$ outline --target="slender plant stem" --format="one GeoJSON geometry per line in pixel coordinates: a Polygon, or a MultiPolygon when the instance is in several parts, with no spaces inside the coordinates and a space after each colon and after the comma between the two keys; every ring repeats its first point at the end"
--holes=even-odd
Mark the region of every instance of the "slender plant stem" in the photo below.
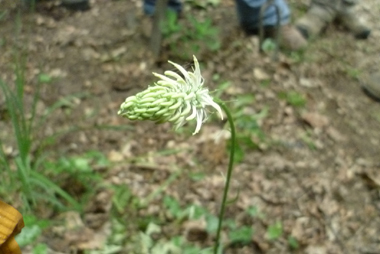
{"type": "Polygon", "coordinates": [[[231,113],[227,107],[223,102],[219,102],[219,104],[226,114],[230,126],[231,136],[230,141],[231,139],[230,150],[230,154],[228,168],[225,186],[224,188],[221,207],[219,215],[219,218],[217,231],[216,240],[214,248],[214,254],[217,254],[218,252],[220,242],[220,238],[222,227],[222,223],[225,211],[230,182],[233,168],[235,149],[236,137],[236,133],[234,124],[231,113]]]}

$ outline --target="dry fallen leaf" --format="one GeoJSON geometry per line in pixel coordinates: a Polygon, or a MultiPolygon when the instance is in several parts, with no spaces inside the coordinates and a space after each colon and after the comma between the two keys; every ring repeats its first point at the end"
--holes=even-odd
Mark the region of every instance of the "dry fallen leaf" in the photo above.
{"type": "Polygon", "coordinates": [[[313,112],[309,112],[302,114],[302,116],[301,116],[304,121],[314,128],[322,128],[328,125],[329,123],[329,119],[325,116],[322,115],[318,113],[313,112]]]}
{"type": "Polygon", "coordinates": [[[108,153],[107,158],[112,162],[119,162],[123,160],[124,158],[123,154],[121,152],[114,150],[112,150],[108,153]]]}
{"type": "Polygon", "coordinates": [[[254,78],[260,81],[267,80],[271,77],[262,69],[260,68],[254,68],[253,72],[254,78]]]}

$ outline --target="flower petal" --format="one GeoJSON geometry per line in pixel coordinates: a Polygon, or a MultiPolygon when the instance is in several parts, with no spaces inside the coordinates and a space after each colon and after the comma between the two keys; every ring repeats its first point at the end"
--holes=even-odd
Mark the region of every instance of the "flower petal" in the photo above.
{"type": "Polygon", "coordinates": [[[181,76],[177,73],[173,71],[167,70],[169,71],[165,71],[164,73],[166,76],[170,76],[171,77],[176,78],[177,81],[181,81],[185,82],[185,81],[182,76],[181,76]]]}
{"type": "Polygon", "coordinates": [[[197,115],[196,123],[196,127],[194,132],[191,134],[193,135],[197,134],[200,130],[203,122],[203,110],[198,110],[197,115]]]}
{"type": "Polygon", "coordinates": [[[186,121],[189,121],[194,119],[197,115],[197,110],[195,106],[192,106],[192,114],[186,118],[186,121]]]}
{"type": "Polygon", "coordinates": [[[195,56],[194,54],[193,57],[195,70],[194,68],[194,74],[196,78],[196,82],[200,88],[203,84],[203,79],[201,75],[199,64],[199,63],[196,57],[195,56]]]}
{"type": "Polygon", "coordinates": [[[190,78],[188,72],[181,66],[180,65],[173,62],[169,61],[169,63],[176,67],[182,74],[184,77],[186,81],[190,80],[190,78]]]}

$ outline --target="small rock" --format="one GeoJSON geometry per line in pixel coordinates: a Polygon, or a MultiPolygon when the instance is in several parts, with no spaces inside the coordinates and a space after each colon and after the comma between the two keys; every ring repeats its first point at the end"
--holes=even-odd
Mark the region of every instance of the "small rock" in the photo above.
{"type": "Polygon", "coordinates": [[[306,254],[326,254],[327,252],[326,248],[323,246],[313,246],[311,245],[307,247],[305,251],[306,254]]]}
{"type": "Polygon", "coordinates": [[[123,153],[121,153],[117,151],[113,150],[109,152],[107,158],[108,156],[108,159],[112,162],[119,162],[123,160],[124,158],[122,154],[123,153]]]}
{"type": "Polygon", "coordinates": [[[122,55],[126,52],[127,52],[127,48],[125,47],[121,47],[119,48],[118,48],[112,51],[111,54],[113,58],[116,58],[122,55]]]}
{"type": "Polygon", "coordinates": [[[84,48],[82,51],[82,55],[85,60],[88,61],[93,60],[91,59],[96,59],[100,58],[100,54],[93,49],[89,47],[88,48],[84,48]]]}
{"type": "Polygon", "coordinates": [[[317,113],[312,112],[308,112],[306,113],[305,113],[301,116],[303,120],[313,127],[314,128],[322,128],[328,125],[329,124],[329,120],[327,117],[317,113]]]}
{"type": "Polygon", "coordinates": [[[304,78],[300,78],[299,82],[301,86],[308,87],[308,88],[313,87],[316,85],[309,79],[304,78]]]}
{"type": "Polygon", "coordinates": [[[335,141],[340,142],[345,140],[345,138],[338,130],[333,127],[329,126],[331,127],[328,127],[326,131],[330,138],[331,138],[335,141]]]}
{"type": "Polygon", "coordinates": [[[255,68],[253,71],[254,78],[260,81],[266,80],[270,79],[270,76],[265,72],[261,69],[259,68],[255,68]]]}

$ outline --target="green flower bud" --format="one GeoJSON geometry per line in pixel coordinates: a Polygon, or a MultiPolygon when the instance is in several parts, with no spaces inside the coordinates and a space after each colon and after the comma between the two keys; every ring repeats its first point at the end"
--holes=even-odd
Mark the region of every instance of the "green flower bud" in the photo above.
{"type": "Polygon", "coordinates": [[[182,76],[175,72],[171,71],[166,71],[162,74],[153,73],[159,80],[154,85],[149,87],[145,90],[133,96],[128,97],[121,105],[118,114],[131,120],[150,120],[158,123],[171,122],[175,125],[175,129],[179,128],[189,121],[196,119],[197,123],[196,128],[193,135],[199,132],[203,123],[207,120],[206,106],[210,106],[216,110],[223,120],[223,115],[220,107],[209,94],[208,88],[203,88],[204,80],[200,72],[199,63],[194,55],[194,64],[195,68],[193,72],[187,71],[181,66],[173,62],[169,61],[174,67],[178,69],[182,76]]]}

